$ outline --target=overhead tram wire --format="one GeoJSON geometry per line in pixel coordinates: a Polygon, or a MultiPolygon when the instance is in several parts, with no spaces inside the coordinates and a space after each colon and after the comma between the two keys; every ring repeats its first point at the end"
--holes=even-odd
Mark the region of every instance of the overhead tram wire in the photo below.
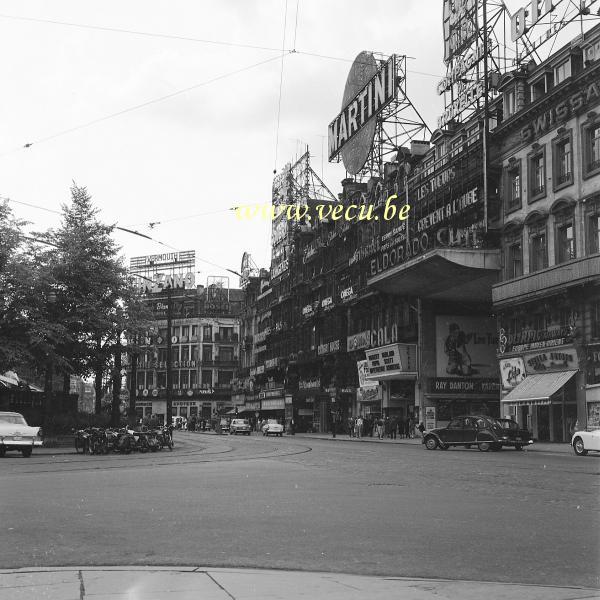
{"type": "Polygon", "coordinates": [[[263,46],[218,40],[213,40],[186,36],[148,32],[113,27],[84,24],[40,18],[27,17],[14,15],[0,14],[0,18],[7,19],[30,22],[41,23],[79,28],[114,33],[127,34],[147,37],[151,37],[206,44],[257,50],[270,51],[279,53],[281,48],[263,46]]]}
{"type": "Polygon", "coordinates": [[[205,81],[154,99],[144,102],[76,126],[63,130],[51,135],[24,144],[22,148],[28,148],[80,130],[117,117],[146,107],[172,98],[185,93],[211,84],[240,73],[256,68],[265,64],[284,59],[287,54],[283,53],[280,55],[228,72],[205,81]]]}
{"type": "Polygon", "coordinates": [[[283,58],[285,54],[285,48],[286,30],[287,20],[288,0],[285,0],[284,20],[283,29],[283,36],[281,52],[281,63],[279,87],[278,108],[277,114],[276,133],[275,148],[274,167],[273,174],[276,174],[277,170],[278,147],[279,141],[280,117],[281,109],[282,87],[284,67],[283,58]]]}
{"type": "MultiPolygon", "coordinates": [[[[180,252],[181,250],[175,247],[137,231],[118,226],[115,224],[112,228],[131,234],[142,237],[176,252],[180,252]]],[[[6,201],[27,206],[52,213],[62,215],[60,211],[55,210],[29,203],[13,200],[7,197],[0,197],[0,200],[6,200],[6,201]]],[[[241,277],[240,273],[208,260],[196,257],[197,260],[211,265],[220,269],[241,277]]]]}

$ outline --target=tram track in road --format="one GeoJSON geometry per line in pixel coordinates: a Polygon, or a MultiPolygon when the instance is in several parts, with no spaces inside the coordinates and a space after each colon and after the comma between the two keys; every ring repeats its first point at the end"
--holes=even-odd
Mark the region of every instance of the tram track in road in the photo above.
{"type": "MultiPolygon", "coordinates": [[[[262,440],[254,439],[256,444],[261,444],[256,452],[240,454],[240,450],[246,450],[250,447],[246,444],[233,446],[221,439],[207,441],[193,450],[178,451],[178,445],[173,452],[150,453],[126,455],[118,454],[96,456],[70,455],[68,459],[63,455],[48,455],[47,458],[52,460],[34,460],[17,457],[15,461],[5,458],[0,464],[0,476],[19,476],[41,474],[147,468],[221,462],[230,462],[277,458],[304,454],[313,450],[311,446],[294,444],[293,448],[285,448],[278,445],[271,445],[262,440]],[[9,464],[10,470],[3,471],[4,461],[9,464]]],[[[194,438],[189,438],[180,443],[184,448],[189,445],[196,446],[189,442],[194,438]]]]}

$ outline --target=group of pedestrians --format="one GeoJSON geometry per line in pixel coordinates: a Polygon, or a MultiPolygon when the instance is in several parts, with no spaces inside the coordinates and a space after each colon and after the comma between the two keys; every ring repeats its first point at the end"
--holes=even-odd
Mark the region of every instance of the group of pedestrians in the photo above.
{"type": "Polygon", "coordinates": [[[365,437],[376,437],[379,439],[391,439],[404,438],[411,439],[417,436],[417,431],[422,432],[421,426],[417,427],[417,422],[411,414],[406,417],[401,416],[373,417],[370,414],[364,417],[360,416],[348,418],[348,432],[349,436],[358,438],[365,437]]]}

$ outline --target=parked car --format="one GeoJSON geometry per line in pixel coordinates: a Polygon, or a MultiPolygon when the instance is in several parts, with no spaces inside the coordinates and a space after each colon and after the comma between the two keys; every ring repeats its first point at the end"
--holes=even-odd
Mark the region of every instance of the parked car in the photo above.
{"type": "Polygon", "coordinates": [[[30,427],[24,418],[20,413],[12,412],[0,412],[0,457],[3,457],[7,451],[14,450],[20,451],[24,457],[30,457],[35,446],[42,446],[42,441],[39,427],[30,427]]]}
{"type": "Polygon", "coordinates": [[[526,445],[533,443],[532,434],[527,430],[521,428],[513,419],[498,419],[487,416],[477,416],[467,415],[452,419],[446,427],[429,430],[424,433],[423,442],[428,450],[439,448],[445,450],[452,446],[463,446],[467,448],[476,445],[480,451],[499,450],[503,447],[513,447],[517,450],[521,450],[526,445]]]}
{"type": "Polygon", "coordinates": [[[267,436],[270,435],[279,435],[281,438],[283,434],[283,425],[279,423],[276,419],[268,419],[266,424],[263,425],[262,429],[263,435],[267,436]]]}
{"type": "Polygon", "coordinates": [[[251,431],[250,425],[248,419],[237,419],[233,418],[231,422],[229,430],[230,434],[234,434],[236,435],[239,433],[250,435],[251,431]]]}
{"type": "Polygon", "coordinates": [[[572,435],[571,445],[576,455],[580,456],[584,456],[588,454],[588,451],[600,451],[600,429],[596,429],[589,431],[577,431],[572,435]]]}

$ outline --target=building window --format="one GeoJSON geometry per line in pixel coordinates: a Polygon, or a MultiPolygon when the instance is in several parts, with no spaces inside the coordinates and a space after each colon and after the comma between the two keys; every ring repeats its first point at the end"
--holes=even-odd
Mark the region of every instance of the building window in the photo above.
{"type": "Polygon", "coordinates": [[[197,336],[198,334],[198,325],[192,325],[191,328],[191,336],[197,336]]]}
{"type": "Polygon", "coordinates": [[[542,97],[546,94],[546,85],[545,76],[539,79],[531,84],[531,101],[532,103],[542,97]]]}
{"type": "Polygon", "coordinates": [[[189,374],[189,387],[194,389],[197,385],[197,372],[195,371],[190,371],[189,374]]]}
{"type": "Polygon", "coordinates": [[[529,202],[532,202],[544,197],[546,195],[545,180],[545,147],[543,147],[528,156],[529,190],[529,202]]]}
{"type": "Polygon", "coordinates": [[[573,220],[566,219],[556,225],[556,263],[558,264],[566,262],[575,258],[576,256],[575,248],[574,227],[573,220]]]}
{"type": "Polygon", "coordinates": [[[202,351],[202,358],[203,362],[208,362],[212,361],[212,346],[208,345],[209,346],[204,345],[202,351]]]}
{"type": "Polygon", "coordinates": [[[553,183],[555,191],[573,183],[573,164],[572,141],[572,134],[570,131],[567,137],[563,136],[553,141],[553,183]]]}
{"type": "Polygon", "coordinates": [[[206,324],[203,328],[203,340],[206,341],[212,341],[212,326],[206,324]]]}
{"type": "Polygon", "coordinates": [[[202,385],[207,388],[212,387],[212,371],[210,370],[203,370],[202,373],[202,385]]]}
{"type": "Polygon", "coordinates": [[[586,208],[586,224],[587,246],[587,250],[588,254],[594,254],[600,252],[600,200],[598,200],[587,207],[586,208]]]}
{"type": "Polygon", "coordinates": [[[220,371],[219,374],[219,382],[223,385],[230,385],[232,381],[233,377],[233,371],[220,371]]]}
{"type": "Polygon", "coordinates": [[[584,161],[584,171],[583,173],[584,177],[589,177],[600,172],[600,123],[594,123],[583,127],[584,161]]]}
{"type": "Polygon", "coordinates": [[[566,79],[571,76],[571,67],[570,60],[566,60],[558,65],[554,70],[555,78],[555,84],[558,85],[566,79]]]}
{"type": "Polygon", "coordinates": [[[162,389],[166,388],[166,372],[164,371],[159,371],[157,374],[157,388],[162,389]]]}
{"type": "Polygon", "coordinates": [[[180,361],[190,361],[189,354],[190,347],[188,345],[182,345],[181,348],[180,361]]]}
{"type": "Polygon", "coordinates": [[[508,278],[515,278],[520,276],[523,274],[522,263],[522,245],[520,241],[511,244],[508,249],[508,258],[509,262],[508,267],[508,278]]]}
{"type": "Polygon", "coordinates": [[[514,88],[505,92],[503,99],[504,119],[508,118],[513,115],[516,111],[516,92],[514,88]]]}
{"type": "Polygon", "coordinates": [[[185,389],[189,387],[189,371],[180,371],[180,388],[185,389]]]}
{"type": "Polygon", "coordinates": [[[529,268],[529,272],[535,272],[548,267],[547,238],[545,225],[530,228],[530,245],[529,268]]]}
{"type": "Polygon", "coordinates": [[[591,320],[592,338],[596,339],[600,339],[600,300],[597,300],[591,304],[591,320]]]}
{"type": "Polygon", "coordinates": [[[510,212],[521,207],[521,174],[520,161],[515,161],[509,165],[505,172],[506,204],[506,212],[510,212]]]}
{"type": "Polygon", "coordinates": [[[198,361],[198,355],[199,355],[198,351],[198,347],[197,345],[193,345],[192,347],[191,345],[191,355],[190,360],[194,361],[198,361]]]}
{"type": "Polygon", "coordinates": [[[228,362],[232,362],[234,359],[233,348],[227,347],[221,347],[219,351],[219,360],[221,361],[228,362]]]}

